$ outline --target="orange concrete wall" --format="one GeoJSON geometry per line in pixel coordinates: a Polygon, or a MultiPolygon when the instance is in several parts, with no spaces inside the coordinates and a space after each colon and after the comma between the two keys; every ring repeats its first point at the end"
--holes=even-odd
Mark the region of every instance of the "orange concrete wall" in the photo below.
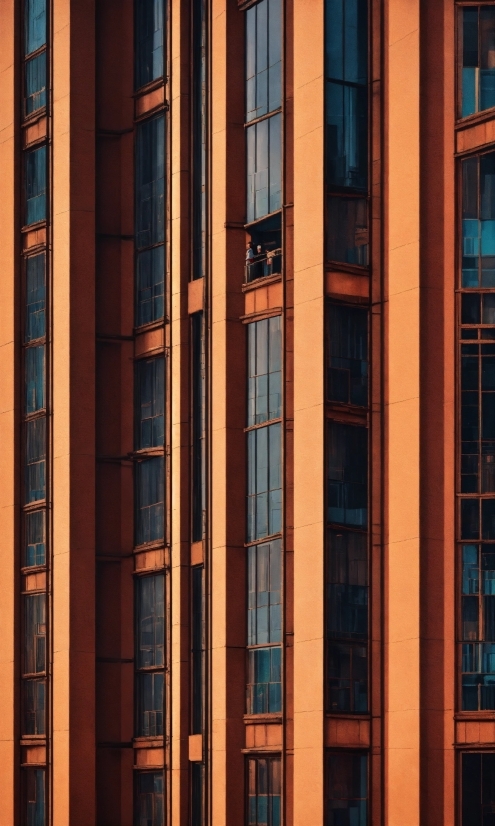
{"type": "Polygon", "coordinates": [[[95,434],[94,425],[95,391],[94,261],[95,203],[94,113],[95,99],[94,76],[94,2],[90,0],[79,3],[68,0],[53,0],[53,344],[53,555],[53,650],[53,781],[55,790],[53,813],[53,826],[86,826],[95,822],[95,635],[94,619],[95,546],[94,542],[95,476],[95,434]]]}
{"type": "Polygon", "coordinates": [[[324,247],[323,158],[324,136],[324,79],[323,0],[300,2],[294,2],[294,789],[294,826],[323,823],[324,639],[324,415],[324,276],[323,255],[324,247]]]}
{"type": "Polygon", "coordinates": [[[420,159],[419,155],[420,121],[419,77],[420,59],[419,24],[420,0],[389,0],[386,11],[387,21],[385,40],[386,60],[386,229],[386,295],[388,302],[386,337],[387,363],[387,467],[386,510],[388,518],[388,541],[385,549],[386,561],[385,608],[386,612],[385,691],[386,730],[385,797],[385,822],[390,826],[416,826],[420,821],[420,611],[420,442],[419,419],[420,384],[419,339],[420,278],[419,245],[420,238],[419,207],[420,159]]]}
{"type": "Polygon", "coordinates": [[[17,232],[19,228],[15,208],[19,183],[16,164],[17,114],[14,67],[15,51],[14,22],[14,4],[9,0],[0,0],[0,181],[0,247],[1,251],[0,306],[0,445],[0,563],[2,574],[2,595],[0,599],[0,694],[2,705],[0,722],[0,823],[13,824],[15,816],[18,755],[16,715],[18,708],[18,683],[15,677],[16,647],[15,624],[20,580],[18,572],[17,531],[19,499],[16,456],[15,451],[18,446],[18,359],[15,346],[18,333],[16,297],[19,279],[17,232]]]}

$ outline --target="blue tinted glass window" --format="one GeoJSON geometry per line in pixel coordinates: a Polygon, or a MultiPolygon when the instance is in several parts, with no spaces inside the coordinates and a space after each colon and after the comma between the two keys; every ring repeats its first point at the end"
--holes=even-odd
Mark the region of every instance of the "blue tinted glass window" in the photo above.
{"type": "Polygon", "coordinates": [[[45,797],[45,769],[39,768],[24,769],[25,799],[25,817],[27,826],[45,826],[46,822],[45,797]]]}
{"type": "Polygon", "coordinates": [[[25,478],[25,498],[26,504],[45,499],[46,483],[45,473],[46,455],[46,418],[39,418],[27,422],[25,426],[26,430],[25,478]]]}
{"type": "Polygon", "coordinates": [[[45,345],[30,347],[25,350],[25,412],[28,414],[36,412],[45,407],[45,345]]]}
{"type": "Polygon", "coordinates": [[[274,317],[247,325],[248,335],[248,427],[272,419],[281,417],[282,399],[282,345],[281,316],[274,317]]]}
{"type": "Polygon", "coordinates": [[[164,445],[164,357],[157,358],[138,361],[136,365],[136,450],[164,445]]]}
{"type": "Polygon", "coordinates": [[[341,751],[327,751],[325,762],[325,826],[368,826],[368,755],[359,752],[341,751]]]}
{"type": "Polygon", "coordinates": [[[280,826],[281,822],[281,763],[280,758],[274,757],[268,758],[262,757],[248,758],[248,813],[247,822],[248,826],[280,826]]]}
{"type": "Polygon", "coordinates": [[[164,577],[162,573],[157,575],[140,577],[136,581],[136,662],[137,668],[164,667],[164,577]]]}
{"type": "Polygon", "coordinates": [[[282,438],[281,424],[274,424],[267,427],[261,428],[248,432],[248,541],[253,541],[280,532],[282,523],[282,464],[281,460],[282,438]]]}
{"type": "Polygon", "coordinates": [[[141,326],[161,319],[164,315],[164,245],[137,253],[136,291],[136,326],[141,326]]]}
{"type": "Polygon", "coordinates": [[[33,150],[25,153],[25,224],[29,225],[46,219],[46,147],[43,146],[38,149],[33,150]]]}
{"type": "Polygon", "coordinates": [[[282,27],[281,12],[281,0],[263,0],[246,11],[246,121],[253,120],[279,108],[281,104],[282,49],[281,44],[282,27]]]}
{"type": "Polygon", "coordinates": [[[461,655],[462,669],[462,710],[495,710],[495,545],[463,544],[461,548],[461,638],[463,642],[461,655]]]}
{"type": "Polygon", "coordinates": [[[164,457],[153,457],[136,463],[136,545],[164,539],[164,457]]]}
{"type": "Polygon", "coordinates": [[[327,383],[326,396],[329,401],[364,406],[368,405],[368,310],[330,303],[328,306],[326,335],[327,339],[327,383]]]}
{"type": "Polygon", "coordinates": [[[492,152],[477,158],[469,158],[462,162],[462,276],[461,287],[466,288],[495,288],[495,199],[494,195],[495,179],[495,153],[492,152]]]}
{"type": "Polygon", "coordinates": [[[165,826],[164,791],[164,779],[163,772],[138,772],[136,779],[135,812],[135,826],[165,826]]]}
{"type": "Polygon", "coordinates": [[[44,337],[45,333],[45,253],[26,258],[26,302],[25,341],[27,342],[44,337]]]}
{"type": "Polygon", "coordinates": [[[327,520],[331,522],[352,527],[367,528],[368,511],[367,497],[368,443],[367,428],[349,425],[331,421],[328,424],[327,473],[327,499],[328,503],[327,520]]]}
{"type": "Polygon", "coordinates": [[[39,109],[46,105],[46,51],[27,61],[25,65],[25,90],[24,94],[25,100],[25,115],[29,115],[39,109]]]}
{"type": "Polygon", "coordinates": [[[495,9],[491,6],[486,5],[477,7],[459,9],[461,20],[458,28],[459,36],[458,50],[461,61],[461,70],[459,74],[459,117],[466,117],[475,113],[495,106],[495,9]]]}
{"type": "Polygon", "coordinates": [[[282,650],[280,646],[273,646],[248,649],[248,675],[247,698],[247,713],[256,714],[276,713],[282,711],[282,686],[281,679],[282,657],[282,650]]]}
{"type": "Polygon", "coordinates": [[[24,641],[23,674],[40,674],[46,672],[46,594],[37,594],[35,595],[28,595],[24,597],[24,641]]]}
{"type": "Polygon", "coordinates": [[[248,645],[264,645],[270,643],[281,642],[282,628],[282,559],[281,540],[276,540],[268,543],[252,546],[247,549],[248,557],[248,645]]]}
{"type": "Polygon", "coordinates": [[[165,151],[164,116],[159,116],[139,125],[137,129],[136,158],[136,245],[139,250],[164,241],[164,165],[165,151]]]}
{"type": "Polygon", "coordinates": [[[45,510],[37,511],[25,513],[25,539],[24,566],[31,567],[44,565],[46,560],[46,525],[45,510]]]}
{"type": "Polygon", "coordinates": [[[46,0],[25,0],[24,10],[25,20],[25,54],[27,55],[37,50],[46,44],[46,0]]]}
{"type": "Polygon", "coordinates": [[[278,114],[256,123],[246,129],[247,151],[247,223],[251,222],[260,218],[281,208],[282,202],[282,147],[281,132],[282,122],[281,115],[278,114]]]}
{"type": "Polygon", "coordinates": [[[139,88],[163,76],[164,34],[164,0],[136,0],[135,8],[136,12],[135,22],[136,28],[136,88],[139,88]]]}

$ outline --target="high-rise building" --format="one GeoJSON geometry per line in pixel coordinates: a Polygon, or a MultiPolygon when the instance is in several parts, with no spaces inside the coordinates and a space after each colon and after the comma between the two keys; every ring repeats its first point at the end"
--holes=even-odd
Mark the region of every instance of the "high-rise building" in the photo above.
{"type": "Polygon", "coordinates": [[[492,826],[495,822],[495,3],[449,0],[0,0],[0,826],[492,826]]]}

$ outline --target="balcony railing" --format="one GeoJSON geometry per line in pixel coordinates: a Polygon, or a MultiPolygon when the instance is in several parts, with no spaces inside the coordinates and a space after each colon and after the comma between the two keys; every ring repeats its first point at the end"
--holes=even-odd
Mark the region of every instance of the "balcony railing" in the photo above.
{"type": "Polygon", "coordinates": [[[277,274],[281,274],[282,270],[282,249],[277,249],[272,251],[264,252],[246,260],[245,265],[245,282],[249,283],[260,278],[266,277],[277,274]]]}

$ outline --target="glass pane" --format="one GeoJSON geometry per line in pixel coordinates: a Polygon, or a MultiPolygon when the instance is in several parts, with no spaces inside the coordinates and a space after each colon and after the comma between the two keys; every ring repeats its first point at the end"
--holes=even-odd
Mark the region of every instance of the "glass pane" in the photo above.
{"type": "Polygon", "coordinates": [[[351,531],[339,531],[330,529],[328,533],[326,574],[327,578],[327,634],[336,639],[358,639],[366,641],[368,637],[368,539],[367,534],[351,531]]]}
{"type": "Polygon", "coordinates": [[[137,463],[136,468],[136,544],[139,545],[150,542],[164,539],[164,457],[154,457],[137,463]]]}
{"type": "Polygon", "coordinates": [[[192,734],[199,734],[203,732],[204,694],[204,687],[203,683],[204,671],[205,641],[205,605],[204,582],[204,566],[194,566],[192,570],[192,632],[191,637],[192,653],[192,734]]]}
{"type": "Polygon", "coordinates": [[[331,401],[364,406],[368,405],[368,311],[342,305],[330,304],[328,308],[327,323],[327,399],[331,401]]]}
{"type": "Polygon", "coordinates": [[[26,258],[26,318],[25,341],[27,342],[44,337],[45,333],[45,253],[26,258]]]}
{"type": "Polygon", "coordinates": [[[41,566],[45,564],[46,558],[45,512],[45,510],[25,513],[25,543],[24,566],[29,567],[41,566]]]}
{"type": "Polygon", "coordinates": [[[40,768],[23,769],[24,793],[24,815],[27,826],[45,826],[46,822],[45,818],[46,814],[45,807],[45,770],[40,768]]]}
{"type": "Polygon", "coordinates": [[[164,677],[164,672],[145,672],[136,674],[137,708],[137,736],[163,736],[164,677]]]}
{"type": "Polygon", "coordinates": [[[248,542],[271,534],[278,533],[281,529],[282,490],[281,439],[281,424],[275,424],[248,433],[248,542]]]}
{"type": "Polygon", "coordinates": [[[137,255],[136,296],[136,327],[151,323],[164,317],[164,245],[141,252],[137,255]]]}
{"type": "Polygon", "coordinates": [[[24,647],[23,674],[37,674],[45,672],[46,668],[46,594],[24,596],[24,647]]]}
{"type": "Polygon", "coordinates": [[[162,573],[157,575],[140,577],[136,579],[136,662],[137,668],[157,667],[164,666],[164,577],[162,573]]]}
{"type": "Polygon", "coordinates": [[[138,772],[136,776],[135,817],[135,826],[164,826],[165,822],[164,817],[164,779],[163,772],[138,772]]]}
{"type": "Polygon", "coordinates": [[[46,44],[46,0],[25,0],[24,10],[25,22],[25,55],[30,54],[46,44]]]}
{"type": "Polygon", "coordinates": [[[24,93],[25,99],[25,115],[29,115],[46,105],[46,52],[43,52],[25,63],[25,89],[24,93]]]}
{"type": "Polygon", "coordinates": [[[157,358],[138,361],[136,365],[136,450],[164,445],[164,357],[157,358]]]}
{"type": "Polygon", "coordinates": [[[248,645],[258,645],[281,641],[281,575],[282,571],[281,540],[276,540],[272,542],[248,548],[248,645]]]}
{"type": "Polygon", "coordinates": [[[326,811],[325,826],[352,826],[367,826],[368,780],[367,782],[368,764],[367,754],[342,751],[336,752],[327,751],[325,763],[326,796],[325,805],[326,811]]]}
{"type": "Polygon", "coordinates": [[[328,521],[344,525],[366,528],[368,516],[367,498],[368,494],[368,437],[366,428],[341,424],[330,420],[328,428],[327,479],[328,512],[327,517],[328,521]]]}
{"type": "Polygon", "coordinates": [[[44,680],[26,680],[22,681],[23,695],[23,735],[41,735],[45,734],[45,693],[46,685],[44,680]]]}
{"type": "Polygon", "coordinates": [[[281,320],[279,316],[265,320],[248,325],[248,426],[262,423],[267,420],[280,417],[282,401],[281,374],[282,349],[281,332],[281,320]]]}
{"type": "Polygon", "coordinates": [[[367,267],[369,255],[368,210],[367,200],[363,198],[342,197],[330,194],[327,198],[326,223],[326,259],[367,267]]]}
{"type": "Polygon", "coordinates": [[[249,649],[248,655],[247,712],[253,714],[263,714],[280,712],[282,707],[281,678],[281,647],[277,647],[249,649]]]}
{"type": "Polygon", "coordinates": [[[163,19],[164,15],[163,0],[136,0],[135,8],[136,44],[136,57],[135,61],[136,71],[136,88],[139,88],[163,76],[163,19]]]}
{"type": "Polygon", "coordinates": [[[29,225],[46,219],[46,147],[43,146],[38,149],[33,150],[25,153],[25,224],[29,225]]]}
{"type": "Polygon", "coordinates": [[[200,541],[204,535],[206,523],[206,383],[205,344],[205,334],[203,313],[195,313],[192,318],[192,413],[193,445],[192,468],[193,478],[192,482],[193,536],[193,541],[200,541]]]}
{"type": "Polygon", "coordinates": [[[158,116],[139,125],[137,129],[136,146],[136,246],[138,250],[164,241],[164,171],[165,151],[164,116],[158,116]]]}
{"type": "Polygon", "coordinates": [[[45,407],[45,345],[30,347],[25,350],[25,410],[26,414],[37,412],[45,407]]]}
{"type": "Polygon", "coordinates": [[[46,452],[46,421],[45,417],[26,422],[26,448],[25,481],[25,501],[28,503],[41,500],[45,498],[45,491],[46,485],[45,474],[46,452]]]}
{"type": "Polygon", "coordinates": [[[491,752],[470,752],[462,754],[462,826],[491,826],[495,809],[495,754],[491,752]]]}

